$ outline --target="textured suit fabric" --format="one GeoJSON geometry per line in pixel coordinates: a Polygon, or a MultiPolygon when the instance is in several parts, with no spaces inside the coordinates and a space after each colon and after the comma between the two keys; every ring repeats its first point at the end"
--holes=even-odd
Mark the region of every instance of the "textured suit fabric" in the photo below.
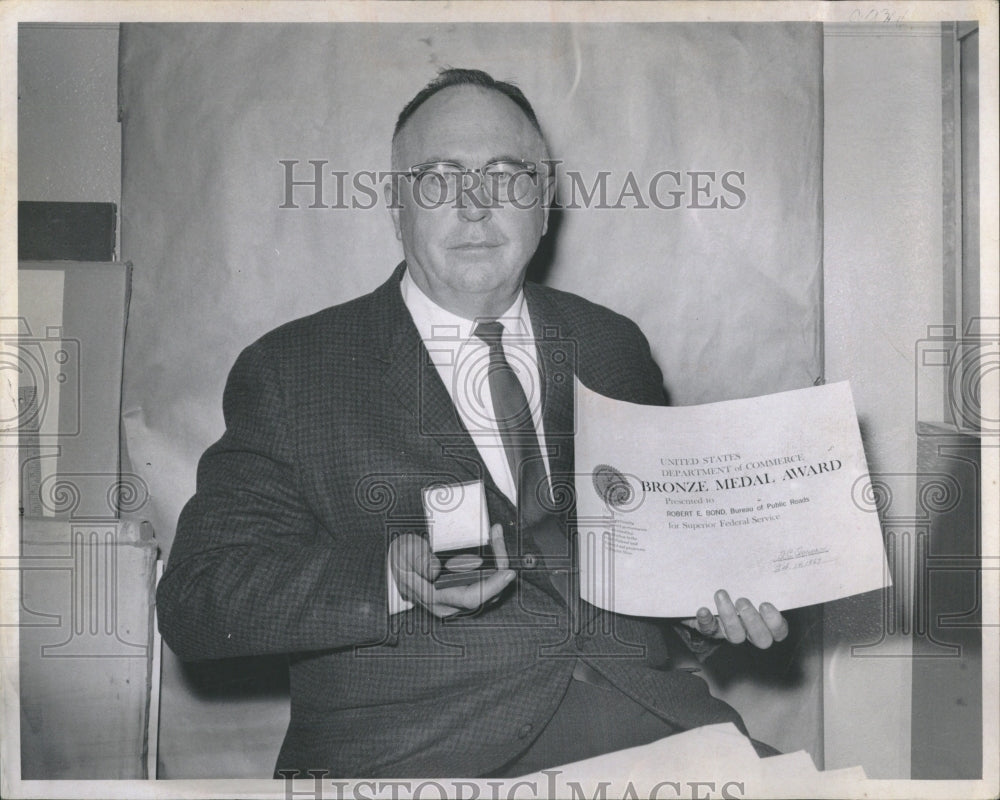
{"type": "MultiPolygon", "coordinates": [[[[279,327],[243,351],[232,370],[224,394],[225,433],[200,459],[196,494],[185,507],[157,598],[160,627],[167,643],[184,660],[285,652],[290,658],[291,720],[277,768],[324,770],[340,776],[472,776],[488,774],[522,753],[553,714],[571,678],[575,661],[582,658],[618,688],[680,730],[726,720],[743,725],[733,708],[710,696],[703,681],[687,672],[650,668],[650,627],[638,619],[607,614],[580,602],[569,609],[549,582],[526,568],[498,601],[477,615],[441,621],[418,609],[390,617],[387,611],[386,564],[388,543],[402,532],[426,532],[420,493],[426,486],[483,480],[492,523],[502,523],[509,551],[517,558],[530,548],[517,533],[517,511],[494,484],[429,358],[399,293],[402,264],[388,281],[371,294],[279,327]]],[[[624,317],[568,293],[527,283],[525,291],[539,353],[546,438],[556,499],[568,499],[573,467],[573,375],[601,394],[638,403],[663,403],[662,377],[638,328],[624,317]]],[[[572,525],[571,502],[562,515],[572,525]]]]}

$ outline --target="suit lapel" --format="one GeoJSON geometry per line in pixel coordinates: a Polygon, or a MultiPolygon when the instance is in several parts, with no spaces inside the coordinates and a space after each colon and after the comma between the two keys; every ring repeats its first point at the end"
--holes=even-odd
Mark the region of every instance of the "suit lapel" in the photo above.
{"type": "Polygon", "coordinates": [[[532,284],[526,284],[525,290],[542,379],[543,425],[553,479],[570,476],[573,469],[573,442],[575,397],[574,380],[576,360],[575,338],[559,309],[532,284]]]}
{"type": "MultiPolygon", "coordinates": [[[[406,262],[397,267],[390,279],[377,290],[373,299],[373,357],[382,365],[382,381],[388,391],[395,395],[401,408],[411,415],[419,437],[436,445],[436,455],[444,454],[472,480],[483,480],[488,490],[507,500],[496,485],[455,407],[403,301],[399,286],[406,262]]],[[[573,468],[574,382],[576,351],[574,332],[556,306],[532,284],[525,284],[525,290],[542,380],[543,424],[553,477],[571,478],[573,468]]]]}
{"type": "Polygon", "coordinates": [[[403,301],[399,285],[406,262],[398,266],[391,279],[376,291],[373,305],[376,317],[373,329],[375,336],[374,357],[383,364],[382,379],[385,388],[397,397],[400,406],[410,415],[419,439],[433,444],[435,457],[445,454],[454,466],[462,470],[470,480],[483,480],[488,488],[498,491],[452,401],[403,301]]]}

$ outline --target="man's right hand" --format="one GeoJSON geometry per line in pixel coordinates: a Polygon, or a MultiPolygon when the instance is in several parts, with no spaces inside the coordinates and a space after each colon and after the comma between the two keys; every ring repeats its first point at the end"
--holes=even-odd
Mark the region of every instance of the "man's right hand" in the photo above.
{"type": "Polygon", "coordinates": [[[401,598],[427,608],[434,615],[442,618],[476,610],[500,593],[515,578],[515,572],[510,569],[501,524],[491,526],[490,539],[496,562],[496,571],[476,583],[439,589],[432,584],[441,570],[441,564],[425,538],[415,534],[405,534],[398,537],[389,545],[389,564],[401,598]]]}

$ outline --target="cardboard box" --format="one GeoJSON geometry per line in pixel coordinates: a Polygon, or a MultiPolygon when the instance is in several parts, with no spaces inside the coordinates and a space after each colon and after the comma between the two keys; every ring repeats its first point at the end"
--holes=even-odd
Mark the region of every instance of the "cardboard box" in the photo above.
{"type": "Polygon", "coordinates": [[[122,522],[91,522],[22,520],[20,571],[20,665],[21,779],[145,779],[145,751],[149,709],[156,543],[142,536],[139,525],[122,522]]]}

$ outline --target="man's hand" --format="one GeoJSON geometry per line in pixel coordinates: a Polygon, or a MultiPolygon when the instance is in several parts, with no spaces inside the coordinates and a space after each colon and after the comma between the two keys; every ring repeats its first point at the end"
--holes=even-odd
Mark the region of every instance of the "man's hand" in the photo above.
{"type": "Polygon", "coordinates": [[[699,609],[695,618],[682,620],[683,624],[710,638],[724,639],[734,644],[739,644],[748,640],[757,647],[763,649],[768,648],[774,642],[779,642],[786,638],[789,632],[788,623],[776,607],[769,603],[762,603],[757,609],[747,598],[738,598],[734,604],[725,590],[720,590],[715,593],[715,599],[718,615],[713,614],[707,606],[699,609]]]}
{"type": "Polygon", "coordinates": [[[443,618],[477,609],[499,594],[516,576],[510,568],[501,525],[493,525],[490,531],[490,541],[496,560],[496,572],[473,584],[438,589],[432,584],[441,570],[441,564],[425,538],[414,534],[405,534],[398,537],[390,544],[389,564],[400,595],[404,599],[427,608],[435,616],[443,618]]]}

